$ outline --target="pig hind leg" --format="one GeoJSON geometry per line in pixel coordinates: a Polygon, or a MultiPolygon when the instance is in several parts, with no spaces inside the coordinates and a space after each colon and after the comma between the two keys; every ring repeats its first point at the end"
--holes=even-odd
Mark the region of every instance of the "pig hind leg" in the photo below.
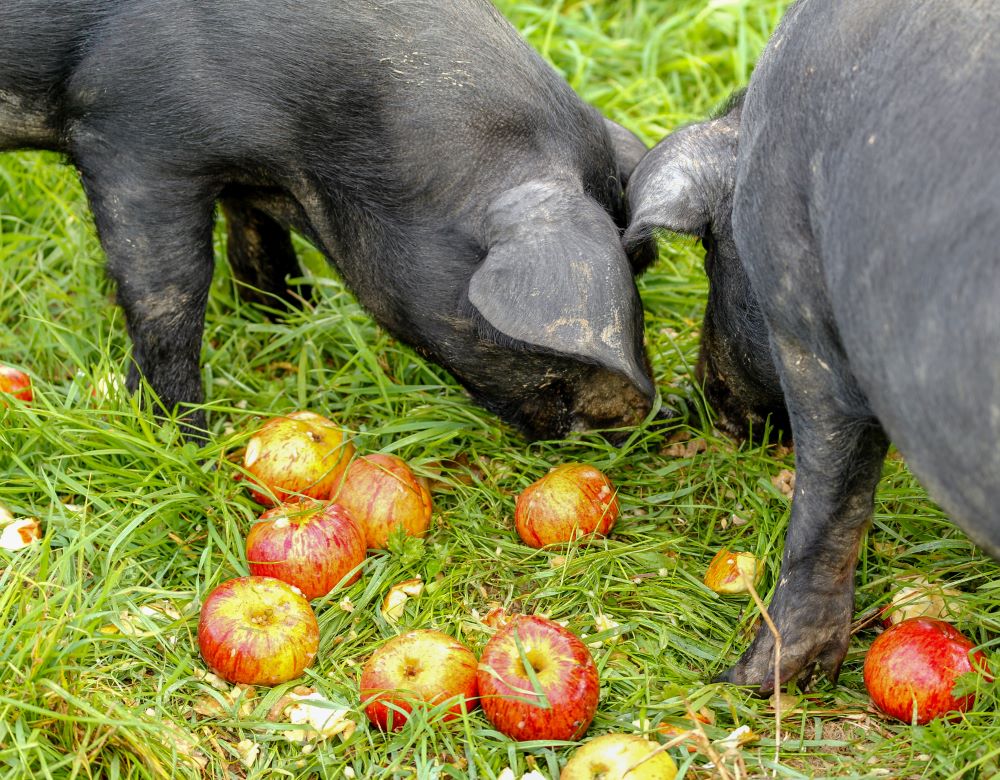
{"type": "MultiPolygon", "coordinates": [[[[112,159],[79,151],[75,155],[107,260],[108,273],[117,286],[117,300],[123,308],[132,345],[132,361],[127,379],[128,388],[135,392],[142,376],[147,381],[164,409],[172,412],[176,406],[199,405],[204,399],[200,375],[200,357],[206,305],[213,272],[212,232],[214,217],[214,193],[186,179],[172,180],[161,171],[150,170],[119,157],[112,159]]],[[[193,409],[185,413],[182,424],[186,437],[199,439],[206,437],[204,411],[193,409]]]]}
{"type": "Polygon", "coordinates": [[[831,356],[819,359],[817,345],[779,338],[775,341],[796,448],[796,484],[778,584],[768,610],[781,637],[780,679],[776,683],[774,665],[774,637],[763,623],[749,649],[721,679],[744,685],[759,685],[762,693],[770,693],[776,686],[798,677],[807,680],[816,666],[835,681],[848,648],[854,605],[854,578],[860,542],[872,516],[874,495],[889,442],[878,421],[871,417],[844,364],[831,356]]]}
{"type": "Polygon", "coordinates": [[[280,303],[297,307],[310,296],[309,286],[303,284],[291,286],[287,279],[301,275],[299,262],[294,250],[289,229],[271,216],[238,196],[222,197],[220,202],[227,226],[227,256],[233,274],[239,284],[239,294],[244,301],[272,307],[280,303]]]}

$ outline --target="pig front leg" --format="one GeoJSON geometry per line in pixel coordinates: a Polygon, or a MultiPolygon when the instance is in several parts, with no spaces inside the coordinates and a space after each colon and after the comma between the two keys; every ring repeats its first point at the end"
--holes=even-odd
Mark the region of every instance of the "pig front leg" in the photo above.
{"type": "Polygon", "coordinates": [[[767,695],[780,685],[800,676],[807,681],[816,666],[835,682],[848,648],[854,605],[854,578],[860,542],[872,516],[874,495],[889,442],[880,426],[867,412],[843,362],[818,357],[815,347],[787,342],[776,349],[796,448],[796,484],[778,584],[768,611],[782,639],[779,682],[774,679],[774,637],[763,622],[750,648],[721,679],[741,685],[756,685],[767,695]]]}
{"type": "Polygon", "coordinates": [[[282,302],[290,306],[299,306],[302,299],[308,299],[310,291],[307,285],[289,286],[287,279],[301,274],[300,266],[294,250],[289,229],[270,215],[237,194],[224,195],[220,201],[227,228],[227,256],[233,275],[239,283],[239,294],[244,301],[272,307],[282,302]]]}
{"type": "MultiPolygon", "coordinates": [[[[172,412],[176,406],[200,405],[204,399],[200,376],[200,356],[206,304],[213,271],[212,233],[214,216],[214,193],[190,180],[172,179],[162,171],[136,163],[123,152],[112,159],[83,152],[75,154],[107,262],[108,274],[117,285],[117,300],[123,309],[132,345],[132,361],[126,382],[130,392],[137,390],[141,376],[147,381],[164,409],[172,412]]],[[[204,411],[196,408],[186,412],[182,425],[187,438],[201,439],[206,436],[204,411]]]]}

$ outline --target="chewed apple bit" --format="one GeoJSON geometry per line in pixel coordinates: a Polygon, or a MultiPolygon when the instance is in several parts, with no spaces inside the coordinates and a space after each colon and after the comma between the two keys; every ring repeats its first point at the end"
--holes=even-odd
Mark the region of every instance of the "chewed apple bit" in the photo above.
{"type": "Polygon", "coordinates": [[[383,601],[380,613],[387,622],[395,624],[402,618],[407,600],[412,597],[416,598],[423,592],[424,583],[419,577],[398,583],[391,587],[383,601]]]}
{"type": "Polygon", "coordinates": [[[707,568],[704,578],[704,584],[717,593],[725,595],[735,595],[748,593],[750,586],[755,585],[760,575],[760,569],[756,558],[751,553],[734,551],[722,548],[715,555],[707,568]]]}
{"type": "Polygon", "coordinates": [[[249,739],[244,739],[235,746],[240,762],[249,770],[258,758],[260,751],[260,745],[249,739]]]}
{"type": "MultiPolygon", "coordinates": [[[[3,526],[0,536],[0,547],[9,551],[16,551],[26,548],[41,538],[41,526],[37,518],[12,519],[3,526]]],[[[11,514],[5,510],[7,517],[11,514]]]]}
{"type": "Polygon", "coordinates": [[[301,728],[283,730],[282,735],[287,741],[300,743],[321,741],[337,736],[345,743],[350,738],[356,729],[356,722],[347,716],[350,712],[349,708],[336,706],[316,691],[305,693],[288,693],[288,701],[282,710],[288,722],[301,728]]]}

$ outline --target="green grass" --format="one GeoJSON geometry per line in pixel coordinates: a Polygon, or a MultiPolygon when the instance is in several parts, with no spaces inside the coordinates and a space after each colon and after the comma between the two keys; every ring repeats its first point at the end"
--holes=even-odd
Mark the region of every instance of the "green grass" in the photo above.
{"type": "MultiPolygon", "coordinates": [[[[445,725],[437,712],[423,713],[393,737],[366,728],[358,706],[358,668],[377,645],[397,632],[377,610],[389,585],[419,574],[429,587],[407,606],[402,626],[439,628],[479,651],[489,635],[478,619],[496,602],[510,610],[541,611],[590,636],[601,613],[620,623],[594,651],[602,679],[600,710],[589,734],[669,723],[690,727],[688,708],[712,713],[706,736],[717,741],[744,724],[760,737],[723,756],[729,776],[987,778],[1000,772],[997,686],[982,686],[975,710],[951,722],[912,727],[887,722],[870,709],[860,672],[872,630],[857,632],[838,685],[821,680],[783,719],[780,754],[775,747],[775,716],[768,703],[741,689],[708,682],[745,648],[757,613],[746,599],[720,599],[700,583],[705,566],[719,546],[752,550],[764,561],[763,596],[775,585],[789,503],[771,480],[793,462],[787,451],[734,444],[708,431],[678,429],[705,441],[704,451],[670,449],[664,434],[640,429],[619,449],[594,436],[531,445],[470,402],[453,380],[378,329],[308,247],[301,246],[319,290],[314,306],[276,322],[238,301],[225,263],[218,264],[208,314],[203,363],[213,441],[202,452],[179,443],[175,426],[158,426],[126,395],[91,398],[96,381],[123,371],[129,349],[75,172],[48,154],[0,156],[0,361],[25,367],[34,377],[36,402],[0,408],[0,505],[42,521],[44,540],[26,551],[0,554],[0,772],[9,777],[342,777],[346,766],[359,778],[495,778],[510,765],[518,778],[531,768],[554,780],[572,745],[516,744],[494,731],[479,712],[445,725]],[[235,706],[204,681],[195,638],[199,603],[216,583],[247,572],[241,540],[260,511],[236,480],[239,450],[262,416],[302,408],[330,415],[351,430],[360,451],[394,451],[436,481],[434,527],[423,546],[370,556],[360,582],[315,604],[321,627],[321,655],[300,682],[353,709],[358,731],[303,753],[266,714],[290,685],[246,694],[235,706]],[[619,488],[624,514],[609,540],[567,550],[531,551],[519,542],[512,526],[514,496],[553,464],[582,459],[603,468],[619,488]],[[244,739],[261,745],[250,771],[239,764],[236,746],[244,739]],[[346,594],[356,608],[348,613],[337,605],[346,594]]],[[[773,0],[558,2],[543,6],[506,0],[499,6],[584,97],[652,143],[676,126],[702,116],[743,83],[786,3],[773,0]]],[[[874,527],[863,545],[857,579],[857,615],[885,604],[901,575],[918,572],[962,590],[959,626],[998,659],[1000,569],[944,518],[898,460],[890,459],[878,496],[874,527]]],[[[693,241],[664,242],[659,262],[641,281],[652,365],[663,396],[687,395],[707,286],[693,241]]],[[[686,778],[719,776],[704,754],[672,750],[686,778]]]]}

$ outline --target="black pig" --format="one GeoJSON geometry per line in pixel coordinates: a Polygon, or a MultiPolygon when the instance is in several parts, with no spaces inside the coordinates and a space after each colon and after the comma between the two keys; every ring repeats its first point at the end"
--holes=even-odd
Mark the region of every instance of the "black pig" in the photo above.
{"type": "MultiPolygon", "coordinates": [[[[216,203],[227,217],[229,262],[249,297],[294,299],[285,279],[300,272],[288,230],[301,232],[331,260],[364,307],[391,333],[449,369],[476,399],[533,437],[558,437],[574,429],[634,425],[649,411],[654,392],[643,348],[642,312],[632,275],[653,257],[648,245],[626,256],[619,237],[626,220],[623,185],[645,148],[637,138],[584,104],[486,0],[356,0],[3,0],[0,9],[0,149],[39,148],[64,152],[79,170],[133,344],[132,390],[144,375],[166,408],[203,401],[198,359],[213,261],[211,237],[216,203]]],[[[191,431],[204,428],[202,413],[187,417],[191,431]]]]}
{"type": "MultiPolygon", "coordinates": [[[[796,450],[796,482],[779,581],[769,609],[783,640],[779,684],[818,667],[835,680],[848,646],[859,543],[872,515],[874,495],[890,439],[934,499],[986,551],[1000,557],[1000,196],[1000,6],[992,0],[802,0],[789,10],[758,63],[747,90],[716,119],[678,130],[648,152],[632,175],[628,193],[634,216],[625,240],[636,247],[658,227],[703,237],[710,288],[700,364],[703,382],[725,428],[733,431],[787,414],[796,450]]],[[[776,686],[771,633],[765,627],[725,679],[770,691],[776,686]]]]}

